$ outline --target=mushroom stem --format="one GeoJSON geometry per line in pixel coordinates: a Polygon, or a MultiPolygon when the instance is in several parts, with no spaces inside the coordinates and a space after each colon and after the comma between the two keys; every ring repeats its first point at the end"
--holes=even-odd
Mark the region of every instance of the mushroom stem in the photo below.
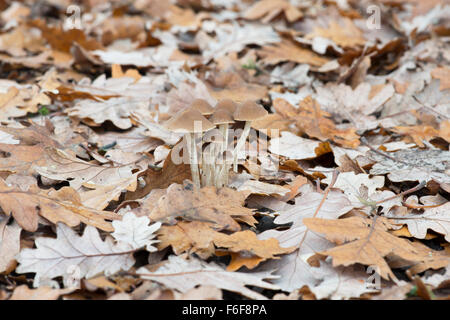
{"type": "Polygon", "coordinates": [[[221,132],[224,138],[221,150],[222,165],[220,166],[218,175],[219,185],[221,187],[227,184],[228,184],[228,165],[226,161],[226,154],[225,154],[228,149],[228,124],[221,124],[220,127],[221,132]]]}
{"type": "Polygon", "coordinates": [[[236,174],[237,172],[237,166],[238,168],[237,160],[239,151],[241,150],[244,145],[245,147],[245,142],[250,132],[251,125],[251,121],[246,121],[245,124],[243,132],[238,141],[236,147],[234,151],[233,168],[233,170],[236,174]]]}
{"type": "Polygon", "coordinates": [[[187,147],[189,155],[189,159],[191,171],[192,178],[194,185],[198,188],[200,188],[200,177],[198,165],[197,152],[195,140],[195,133],[187,133],[185,135],[187,143],[187,147]]]}

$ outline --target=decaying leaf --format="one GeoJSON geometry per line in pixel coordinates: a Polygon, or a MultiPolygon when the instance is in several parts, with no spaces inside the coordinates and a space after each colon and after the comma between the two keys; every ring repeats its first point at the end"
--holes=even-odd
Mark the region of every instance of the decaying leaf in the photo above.
{"type": "Polygon", "coordinates": [[[394,236],[387,232],[389,227],[389,223],[385,218],[379,217],[372,226],[373,220],[360,217],[351,217],[340,220],[330,220],[318,218],[308,218],[303,220],[304,224],[312,231],[325,234],[327,239],[341,245],[321,252],[321,254],[333,257],[333,266],[347,266],[352,264],[359,263],[366,265],[374,265],[378,267],[380,276],[388,280],[398,281],[384,258],[387,256],[395,256],[411,262],[411,264],[425,260],[425,258],[409,241],[394,236]]]}
{"type": "Polygon", "coordinates": [[[133,212],[129,212],[124,215],[120,221],[113,221],[112,224],[115,231],[111,234],[116,240],[130,245],[134,249],[139,249],[146,246],[146,251],[153,252],[157,250],[152,244],[159,242],[152,239],[157,235],[153,234],[161,227],[161,223],[157,222],[149,226],[150,221],[147,216],[137,217],[133,212]]]}
{"type": "Polygon", "coordinates": [[[427,181],[434,180],[440,183],[450,183],[450,177],[447,172],[450,168],[450,163],[448,160],[450,157],[450,152],[437,149],[421,150],[409,149],[388,153],[388,157],[379,154],[371,151],[368,154],[371,159],[375,161],[370,173],[375,175],[386,174],[391,181],[399,182],[404,181],[427,181]]]}
{"type": "Polygon", "coordinates": [[[393,218],[393,222],[399,224],[406,224],[410,233],[415,237],[420,239],[424,239],[427,234],[427,230],[430,229],[436,232],[444,235],[448,242],[450,239],[450,201],[444,204],[434,208],[426,209],[423,213],[419,214],[410,214],[398,216],[392,215],[387,217],[393,218]]]}
{"type": "Polygon", "coordinates": [[[69,226],[76,226],[83,222],[107,231],[112,231],[111,223],[107,221],[121,218],[116,214],[109,212],[92,209],[83,206],[78,195],[75,190],[69,187],[65,187],[57,191],[53,190],[47,192],[36,187],[32,187],[26,191],[17,188],[9,187],[4,181],[0,179],[0,206],[7,215],[11,214],[22,228],[28,231],[36,231],[38,226],[38,217],[39,215],[54,223],[63,222],[69,226]]]}
{"type": "Polygon", "coordinates": [[[214,263],[207,263],[191,256],[188,260],[180,256],[175,256],[171,255],[168,259],[167,263],[154,272],[150,272],[147,268],[143,267],[139,268],[137,272],[142,278],[152,280],[161,283],[167,287],[175,289],[181,292],[185,292],[199,285],[211,285],[226,290],[238,293],[253,299],[267,299],[266,297],[257,292],[246,287],[246,285],[275,290],[279,288],[263,279],[273,279],[278,278],[269,272],[246,273],[242,272],[229,272],[225,270],[220,266],[214,263]]]}
{"type": "MultiPolygon", "coordinates": [[[[252,210],[242,206],[248,196],[248,192],[241,192],[228,188],[217,189],[214,187],[206,187],[199,189],[195,188],[190,182],[183,185],[173,184],[167,188],[166,194],[159,199],[149,216],[152,221],[164,221],[173,223],[176,218],[181,218],[188,221],[201,221],[213,224],[216,228],[220,228],[232,231],[240,231],[240,226],[234,219],[243,218],[251,218],[253,214],[252,210]]],[[[251,221],[257,222],[252,217],[251,221]]]]}
{"type": "Polygon", "coordinates": [[[311,232],[307,232],[307,229],[303,222],[305,218],[309,218],[315,216],[327,219],[335,219],[351,210],[352,206],[346,196],[339,192],[335,191],[330,191],[324,199],[324,194],[316,192],[306,192],[295,199],[295,205],[291,205],[279,212],[279,216],[273,222],[280,224],[292,223],[289,229],[280,231],[278,230],[267,230],[258,235],[258,239],[268,239],[273,238],[277,239],[282,247],[295,247],[299,249],[283,257],[279,260],[271,261],[265,264],[263,268],[273,269],[277,269],[277,273],[284,275],[279,279],[275,280],[275,283],[285,290],[290,292],[305,285],[317,283],[317,279],[312,274],[311,266],[306,261],[306,257],[312,253],[330,248],[333,244],[311,232]]]}
{"type": "Polygon", "coordinates": [[[56,180],[65,180],[69,181],[71,187],[77,190],[84,184],[92,186],[99,185],[99,186],[112,185],[119,183],[125,178],[132,176],[133,165],[131,164],[107,167],[105,166],[94,164],[84,161],[62,150],[56,149],[48,149],[45,155],[46,159],[45,165],[36,167],[36,171],[43,176],[49,178],[56,180]]]}
{"type": "Polygon", "coordinates": [[[214,246],[219,249],[226,249],[221,255],[232,253],[240,253],[245,256],[258,258],[259,262],[269,259],[277,259],[276,255],[285,254],[291,252],[294,248],[283,248],[279,246],[278,240],[274,239],[261,240],[257,238],[256,234],[249,230],[237,232],[230,235],[216,231],[211,228],[210,224],[203,222],[193,221],[195,222],[179,222],[174,226],[163,226],[158,233],[161,243],[157,246],[161,249],[171,245],[174,251],[178,255],[187,251],[194,253],[205,259],[212,255],[215,251],[214,246]]]}
{"type": "Polygon", "coordinates": [[[131,246],[120,242],[115,244],[111,237],[107,237],[103,242],[96,228],[89,226],[85,228],[83,236],[79,236],[70,228],[60,223],[57,226],[57,239],[40,237],[35,240],[36,245],[36,249],[23,249],[17,257],[17,261],[21,264],[15,269],[19,273],[35,273],[34,286],[38,288],[41,281],[54,278],[60,276],[66,281],[72,277],[75,269],[77,270],[79,278],[90,278],[102,273],[109,275],[122,270],[128,270],[134,263],[134,259],[132,256],[133,250],[131,246]]]}
{"type": "Polygon", "coordinates": [[[15,256],[19,253],[20,249],[20,236],[22,229],[16,222],[11,223],[13,224],[8,224],[8,218],[0,219],[0,273],[8,273],[14,269],[15,265],[15,256]]]}

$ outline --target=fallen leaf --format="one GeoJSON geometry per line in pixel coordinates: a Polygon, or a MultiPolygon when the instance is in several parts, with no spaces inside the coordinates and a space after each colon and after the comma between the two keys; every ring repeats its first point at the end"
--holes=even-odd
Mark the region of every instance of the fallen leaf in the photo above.
{"type": "Polygon", "coordinates": [[[133,212],[129,212],[124,215],[120,221],[113,221],[112,224],[115,231],[111,234],[116,240],[129,245],[134,249],[139,249],[145,246],[147,251],[152,252],[157,251],[153,244],[160,241],[152,239],[157,236],[154,233],[161,227],[161,223],[157,222],[149,226],[150,221],[147,216],[137,217],[133,212]]]}
{"type": "Polygon", "coordinates": [[[15,267],[15,256],[19,253],[20,249],[20,236],[22,229],[16,222],[11,223],[13,224],[8,224],[8,218],[0,219],[0,273],[5,273],[7,274],[12,271],[15,267]]]}
{"type": "Polygon", "coordinates": [[[73,230],[60,222],[57,226],[57,239],[42,237],[35,239],[36,249],[25,248],[17,255],[17,260],[20,264],[15,271],[19,273],[35,273],[34,283],[34,287],[38,287],[41,281],[47,279],[51,279],[59,276],[63,276],[64,281],[68,281],[72,277],[71,270],[75,267],[80,272],[76,275],[80,278],[90,278],[102,273],[109,275],[113,274],[121,270],[128,270],[134,264],[133,251],[128,244],[120,243],[114,244],[112,238],[108,237],[104,241],[101,239],[97,229],[91,226],[87,226],[82,237],[78,236],[73,230]]]}
{"type": "Polygon", "coordinates": [[[173,222],[178,217],[184,220],[209,222],[217,228],[222,228],[232,231],[236,231],[240,230],[240,225],[232,218],[246,217],[250,217],[254,214],[251,209],[243,207],[244,202],[248,195],[248,192],[241,192],[228,188],[217,189],[214,187],[205,187],[200,189],[194,188],[191,182],[183,185],[173,184],[168,187],[165,195],[161,197],[149,216],[152,221],[160,221],[173,222]]]}
{"type": "Polygon", "coordinates": [[[246,273],[242,272],[229,272],[225,270],[220,266],[214,263],[207,263],[199,259],[192,257],[187,260],[180,256],[172,256],[168,257],[168,262],[154,272],[150,272],[147,268],[143,267],[139,268],[137,272],[142,278],[161,283],[166,287],[175,289],[184,293],[199,285],[208,285],[217,287],[226,290],[238,293],[252,299],[267,299],[266,297],[257,292],[246,287],[247,285],[274,290],[279,288],[263,279],[272,279],[277,278],[269,272],[246,273]]]}
{"type": "Polygon", "coordinates": [[[111,223],[105,220],[114,219],[120,219],[118,215],[110,212],[102,211],[84,207],[81,203],[78,195],[75,190],[69,187],[65,187],[57,191],[53,190],[47,191],[32,187],[26,191],[16,188],[9,187],[4,181],[0,179],[0,206],[7,215],[12,214],[20,226],[24,229],[32,232],[37,230],[39,215],[54,223],[63,222],[70,226],[76,226],[83,222],[107,231],[112,231],[111,223]]]}
{"type": "Polygon", "coordinates": [[[450,209],[450,201],[444,204],[434,208],[427,209],[421,214],[410,214],[398,216],[394,215],[388,215],[387,217],[392,219],[393,223],[398,224],[406,224],[412,236],[419,239],[424,239],[427,234],[427,230],[430,229],[440,234],[444,235],[446,240],[450,242],[450,217],[448,213],[450,209]]]}
{"type": "Polygon", "coordinates": [[[36,289],[30,289],[25,285],[21,285],[16,287],[13,292],[9,300],[57,300],[60,296],[71,293],[74,290],[69,288],[65,289],[56,289],[49,287],[42,286],[36,289]]]}
{"type": "Polygon", "coordinates": [[[426,258],[408,241],[394,236],[387,232],[389,225],[387,219],[380,216],[372,227],[373,220],[360,217],[352,217],[340,220],[332,220],[317,218],[307,218],[302,221],[311,231],[325,234],[328,240],[335,242],[338,246],[319,253],[333,257],[333,266],[346,266],[357,263],[370,266],[373,265],[378,267],[377,273],[384,279],[398,281],[384,258],[389,255],[395,256],[414,263],[422,261],[426,258]]]}
{"type": "Polygon", "coordinates": [[[274,65],[279,63],[288,61],[297,63],[302,64],[308,64],[312,66],[319,67],[323,65],[329,61],[328,59],[320,56],[308,49],[303,48],[290,41],[283,41],[274,45],[269,46],[265,46],[257,52],[262,58],[262,62],[266,64],[274,65]]]}

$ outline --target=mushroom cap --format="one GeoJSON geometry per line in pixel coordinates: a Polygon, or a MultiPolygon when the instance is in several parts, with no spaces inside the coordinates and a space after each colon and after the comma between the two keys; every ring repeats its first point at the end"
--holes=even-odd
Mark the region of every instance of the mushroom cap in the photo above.
{"type": "Polygon", "coordinates": [[[216,125],[234,123],[233,117],[231,113],[228,110],[224,109],[216,109],[215,111],[210,118],[210,121],[216,125]]]}
{"type": "Polygon", "coordinates": [[[232,115],[235,111],[237,107],[237,105],[233,100],[229,99],[225,99],[218,102],[215,107],[216,110],[220,109],[224,109],[228,111],[232,115]]]}
{"type": "Polygon", "coordinates": [[[251,121],[259,119],[267,115],[268,113],[262,106],[258,104],[253,101],[245,101],[237,107],[233,115],[235,120],[242,121],[251,121]]]}
{"type": "Polygon", "coordinates": [[[210,130],[216,126],[207,119],[197,110],[193,108],[188,108],[181,111],[176,114],[164,124],[164,127],[171,131],[179,133],[193,133],[204,132],[210,130]]]}
{"type": "Polygon", "coordinates": [[[214,111],[214,109],[206,100],[202,99],[196,99],[192,102],[190,107],[195,109],[199,111],[202,115],[211,115],[214,111]]]}

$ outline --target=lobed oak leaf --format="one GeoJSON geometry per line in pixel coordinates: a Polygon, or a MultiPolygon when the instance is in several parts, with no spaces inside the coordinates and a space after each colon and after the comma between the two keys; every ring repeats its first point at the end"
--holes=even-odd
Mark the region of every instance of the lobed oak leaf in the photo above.
{"type": "Polygon", "coordinates": [[[243,15],[244,18],[250,20],[258,20],[262,18],[262,22],[265,23],[269,22],[281,13],[284,13],[287,21],[291,23],[296,21],[303,16],[302,12],[299,10],[288,1],[284,0],[263,0],[257,2],[245,11],[243,15]]]}
{"type": "Polygon", "coordinates": [[[59,222],[56,229],[57,236],[56,239],[43,237],[38,237],[35,241],[36,249],[25,248],[17,255],[17,260],[20,264],[15,271],[19,273],[35,273],[34,286],[39,287],[41,281],[54,278],[59,276],[63,277],[65,284],[73,277],[72,273],[74,268],[78,268],[79,274],[77,274],[78,280],[85,278],[90,278],[102,273],[109,275],[113,274],[121,270],[128,270],[134,265],[134,259],[132,255],[134,251],[128,244],[120,243],[115,244],[110,236],[103,241],[100,236],[96,228],[89,226],[85,228],[84,233],[81,237],[69,227],[59,222]]]}
{"type": "Polygon", "coordinates": [[[37,230],[39,215],[54,223],[63,222],[69,226],[77,226],[82,222],[99,228],[106,231],[112,231],[111,223],[106,220],[121,218],[116,214],[109,212],[97,210],[85,207],[81,203],[79,197],[75,190],[69,187],[64,187],[57,191],[53,190],[45,191],[33,186],[26,191],[19,188],[9,187],[4,181],[0,179],[0,206],[7,215],[12,214],[15,219],[22,228],[32,232],[37,230]]]}
{"type": "Polygon", "coordinates": [[[274,260],[267,262],[263,265],[263,269],[277,269],[277,273],[283,276],[274,282],[284,290],[290,292],[293,290],[298,289],[305,285],[312,285],[317,283],[317,279],[313,275],[314,272],[310,264],[306,261],[310,254],[319,251],[333,247],[330,242],[312,232],[308,232],[306,227],[303,222],[306,218],[317,216],[327,219],[335,219],[351,210],[353,208],[347,197],[339,191],[332,190],[326,195],[316,192],[305,192],[299,197],[295,198],[295,205],[288,205],[279,211],[279,215],[275,218],[274,223],[281,224],[292,223],[289,229],[280,231],[278,230],[267,230],[258,235],[258,239],[267,239],[274,238],[278,240],[282,248],[294,246],[299,249],[287,255],[282,256],[280,260],[274,260]]]}
{"type": "Polygon", "coordinates": [[[450,167],[450,163],[448,160],[450,157],[450,152],[438,149],[430,149],[426,150],[420,149],[406,149],[388,153],[389,158],[369,150],[367,154],[370,159],[375,162],[370,171],[371,174],[375,175],[386,174],[389,179],[394,182],[411,181],[429,181],[434,180],[442,185],[446,183],[450,183],[450,178],[448,174],[450,167]]]}
{"type": "Polygon", "coordinates": [[[132,170],[134,166],[129,164],[127,165],[120,165],[115,167],[111,167],[94,164],[80,159],[66,151],[54,148],[47,148],[46,152],[44,155],[46,160],[45,165],[35,167],[35,170],[42,176],[56,180],[69,181],[70,186],[77,190],[85,184],[93,186],[97,185],[102,186],[118,184],[123,183],[123,179],[131,177],[133,175],[132,170]]]}
{"type": "Polygon", "coordinates": [[[249,44],[264,45],[270,43],[277,43],[281,40],[277,33],[269,26],[246,25],[243,27],[239,27],[236,23],[231,29],[227,28],[219,28],[215,29],[217,36],[217,42],[209,41],[206,48],[202,53],[205,60],[216,59],[231,52],[238,52],[244,49],[249,44]]]}
{"type": "Polygon", "coordinates": [[[264,64],[274,65],[283,62],[294,62],[300,64],[308,64],[315,67],[319,67],[329,62],[329,59],[320,56],[308,49],[303,48],[290,41],[285,40],[275,45],[265,46],[260,50],[258,51],[258,55],[260,55],[264,64]]]}
{"type": "Polygon", "coordinates": [[[427,234],[427,230],[430,229],[440,234],[444,235],[446,240],[450,243],[450,202],[446,202],[446,203],[433,208],[427,209],[421,214],[413,214],[399,215],[397,216],[392,214],[387,216],[389,218],[396,224],[406,224],[411,235],[419,239],[424,239],[427,234]]]}
{"type": "Polygon", "coordinates": [[[15,267],[15,256],[19,253],[20,249],[20,235],[23,229],[15,222],[8,224],[8,218],[2,218],[0,215],[0,273],[8,273],[12,271],[15,267]]]}
{"type": "Polygon", "coordinates": [[[390,225],[387,219],[379,216],[374,225],[372,220],[360,217],[351,217],[340,220],[330,220],[318,218],[307,218],[303,220],[304,224],[312,231],[325,234],[327,239],[334,242],[342,245],[320,252],[320,254],[331,256],[333,259],[333,266],[346,266],[357,263],[365,265],[373,265],[378,267],[380,276],[387,280],[391,279],[397,281],[396,277],[393,273],[385,259],[388,256],[394,256],[410,262],[410,265],[425,260],[424,255],[413,245],[408,241],[392,235],[387,231],[390,225]]]}
{"type": "Polygon", "coordinates": [[[150,220],[147,216],[137,217],[133,212],[127,212],[122,218],[122,220],[112,222],[114,232],[110,234],[118,241],[128,244],[134,249],[139,249],[145,246],[147,251],[151,252],[158,251],[152,244],[159,242],[160,241],[152,239],[157,235],[153,234],[161,227],[161,223],[159,222],[154,223],[149,226],[150,220]]]}
{"type": "Polygon", "coordinates": [[[278,286],[271,284],[263,279],[273,279],[278,278],[269,272],[255,272],[251,273],[237,272],[229,272],[225,270],[220,266],[212,262],[208,263],[196,258],[191,257],[187,260],[180,256],[171,255],[166,263],[159,267],[155,272],[151,272],[145,267],[138,268],[137,272],[142,278],[154,281],[162,284],[168,288],[172,288],[184,293],[199,285],[208,285],[217,287],[226,290],[238,293],[246,297],[253,299],[268,299],[263,295],[245,286],[253,286],[273,290],[279,290],[278,286]]]}
{"type": "Polygon", "coordinates": [[[170,185],[167,189],[166,194],[159,199],[156,205],[150,213],[149,216],[152,221],[173,222],[177,218],[181,218],[188,221],[200,221],[212,223],[216,228],[221,228],[232,231],[236,231],[240,230],[240,225],[234,220],[240,217],[247,218],[252,218],[250,221],[254,220],[252,210],[244,207],[244,202],[248,195],[248,192],[241,192],[228,188],[217,189],[214,187],[206,187],[199,189],[195,188],[191,183],[185,183],[184,186],[176,184],[170,185]]]}

